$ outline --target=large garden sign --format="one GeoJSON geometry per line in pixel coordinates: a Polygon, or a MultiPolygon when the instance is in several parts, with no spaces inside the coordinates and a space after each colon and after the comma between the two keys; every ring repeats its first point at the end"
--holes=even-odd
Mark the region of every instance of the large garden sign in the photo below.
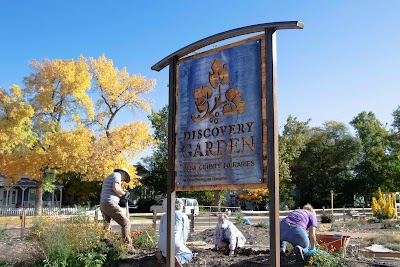
{"type": "Polygon", "coordinates": [[[152,66],[153,70],[160,71],[169,64],[169,107],[168,138],[167,239],[167,267],[174,266],[175,247],[174,242],[174,212],[175,191],[269,188],[270,243],[270,266],[279,266],[279,177],[278,150],[276,54],[276,31],[283,29],[303,29],[303,23],[296,21],[259,24],[226,31],[200,40],[173,53],[152,66]],[[203,52],[191,55],[195,51],[220,41],[248,34],[254,34],[254,36],[203,52]]]}
{"type": "Polygon", "coordinates": [[[265,74],[262,70],[263,65],[263,35],[179,60],[177,64],[177,127],[176,142],[177,146],[176,175],[176,190],[197,190],[265,187],[266,168],[266,135],[263,141],[262,129],[266,127],[266,111],[262,104],[263,97],[262,82],[265,74]]]}

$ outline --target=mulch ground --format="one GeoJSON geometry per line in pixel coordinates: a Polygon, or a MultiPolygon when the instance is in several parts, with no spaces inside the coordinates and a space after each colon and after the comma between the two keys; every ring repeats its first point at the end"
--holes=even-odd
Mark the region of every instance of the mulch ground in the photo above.
{"type": "MultiPolygon", "coordinates": [[[[211,250],[214,229],[208,229],[192,234],[188,241],[195,243],[201,243],[206,245],[190,247],[197,254],[196,258],[184,265],[188,267],[225,267],[229,266],[238,267],[251,267],[270,266],[269,249],[269,231],[267,229],[253,225],[237,225],[247,239],[245,248],[238,250],[234,257],[229,257],[227,253],[222,251],[215,252],[211,250]]],[[[373,235],[387,233],[381,229],[382,225],[376,224],[354,224],[352,229],[345,225],[336,223],[333,225],[321,225],[318,230],[332,234],[335,233],[352,236],[348,247],[346,256],[347,262],[345,266],[359,267],[364,266],[400,266],[400,262],[395,259],[371,259],[361,258],[357,256],[357,252],[363,245],[365,239],[373,235]]],[[[0,240],[0,262],[6,262],[19,267],[28,266],[34,261],[44,258],[44,250],[38,242],[30,239],[14,237],[0,240]]],[[[139,249],[136,254],[127,256],[122,259],[113,266],[132,267],[150,267],[154,266],[165,267],[167,264],[157,262],[155,255],[157,248],[151,249],[139,249]]],[[[304,263],[296,263],[294,253],[288,256],[280,258],[281,266],[304,266],[304,263]]],[[[395,234],[399,234],[398,230],[395,234]]]]}

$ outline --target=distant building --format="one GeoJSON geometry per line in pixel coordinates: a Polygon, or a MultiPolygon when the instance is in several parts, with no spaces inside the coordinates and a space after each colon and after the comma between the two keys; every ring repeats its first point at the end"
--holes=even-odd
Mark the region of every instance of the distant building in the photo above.
{"type": "MultiPolygon", "coordinates": [[[[37,184],[35,180],[31,180],[27,177],[22,177],[18,182],[11,184],[4,184],[5,177],[0,175],[0,208],[31,208],[35,207],[36,197],[36,184],[37,184]]],[[[52,192],[47,192],[43,194],[43,207],[61,207],[62,198],[63,192],[63,187],[59,182],[55,182],[55,190],[52,192]]]]}

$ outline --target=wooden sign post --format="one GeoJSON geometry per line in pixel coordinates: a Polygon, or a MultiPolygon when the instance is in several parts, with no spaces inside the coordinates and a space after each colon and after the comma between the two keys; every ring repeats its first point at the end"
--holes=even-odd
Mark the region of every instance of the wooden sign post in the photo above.
{"type": "Polygon", "coordinates": [[[169,107],[168,140],[167,237],[167,267],[175,266],[174,258],[175,254],[174,227],[175,211],[174,207],[176,191],[268,188],[270,193],[270,266],[280,266],[279,225],[279,177],[278,146],[276,40],[275,34],[278,29],[303,29],[303,23],[296,21],[259,24],[226,31],[200,40],[173,53],[152,66],[153,70],[160,71],[169,64],[169,107]],[[204,47],[220,41],[239,36],[259,32],[263,34],[190,56],[186,56],[204,47]]]}

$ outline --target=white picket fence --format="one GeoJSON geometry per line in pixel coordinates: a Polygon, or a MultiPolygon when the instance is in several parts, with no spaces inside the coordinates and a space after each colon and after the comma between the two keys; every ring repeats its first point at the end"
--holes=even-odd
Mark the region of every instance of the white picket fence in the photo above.
{"type": "MultiPolygon", "coordinates": [[[[43,208],[42,210],[42,214],[45,215],[78,215],[83,210],[79,210],[76,208],[62,208],[53,207],[49,208],[43,208]]],[[[35,208],[0,208],[0,216],[21,216],[23,211],[25,211],[26,216],[33,216],[34,214],[35,208]]]]}

